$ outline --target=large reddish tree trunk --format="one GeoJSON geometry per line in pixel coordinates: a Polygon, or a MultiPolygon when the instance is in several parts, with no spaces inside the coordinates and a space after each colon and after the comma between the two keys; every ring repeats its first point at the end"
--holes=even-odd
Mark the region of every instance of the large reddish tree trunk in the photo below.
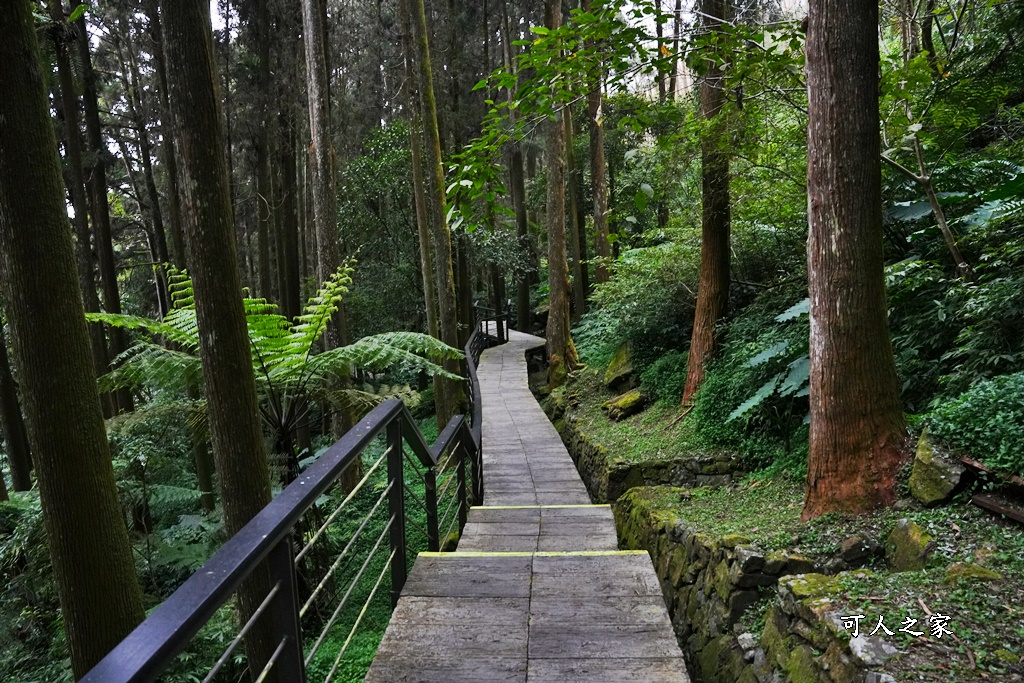
{"type": "Polygon", "coordinates": [[[74,676],[81,677],[144,618],[144,612],[129,539],[120,505],[97,387],[60,170],[60,161],[43,84],[32,4],[24,0],[6,3],[0,15],[0,177],[0,285],[11,330],[13,355],[21,383],[28,439],[34,458],[50,556],[74,676]]]}
{"type": "MultiPolygon", "coordinates": [[[[684,406],[692,404],[705,376],[707,364],[713,359],[719,344],[716,328],[719,319],[726,313],[728,302],[730,255],[730,215],[729,160],[726,148],[725,130],[727,126],[726,117],[722,110],[727,103],[722,72],[717,66],[712,66],[704,79],[701,88],[701,116],[710,123],[702,144],[702,238],[700,275],[688,363],[687,375],[682,401],[684,406]]],[[[705,0],[703,7],[705,25],[713,31],[720,27],[729,10],[728,0],[705,0]]]]}
{"type": "Polygon", "coordinates": [[[808,125],[808,196],[809,216],[808,265],[810,304],[810,442],[804,520],[833,511],[857,513],[892,503],[896,496],[896,477],[906,454],[906,429],[887,321],[887,305],[883,273],[878,70],[878,4],[870,0],[811,0],[807,41],[808,125]]]}

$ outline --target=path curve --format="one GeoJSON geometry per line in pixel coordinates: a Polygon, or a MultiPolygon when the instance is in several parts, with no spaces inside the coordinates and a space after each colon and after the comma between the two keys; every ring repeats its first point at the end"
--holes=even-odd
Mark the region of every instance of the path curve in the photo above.
{"type": "Polygon", "coordinates": [[[419,554],[365,681],[376,683],[407,681],[447,683],[557,683],[580,681],[595,683],[688,683],[684,661],[671,626],[651,560],[645,551],[618,551],[613,515],[608,505],[593,505],[561,439],[529,390],[525,352],[544,343],[544,339],[510,330],[508,343],[483,351],[478,369],[483,417],[484,506],[472,507],[456,552],[419,554]]]}

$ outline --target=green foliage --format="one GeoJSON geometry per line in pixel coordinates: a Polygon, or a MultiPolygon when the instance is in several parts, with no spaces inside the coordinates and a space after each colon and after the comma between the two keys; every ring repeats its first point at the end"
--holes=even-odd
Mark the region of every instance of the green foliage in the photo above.
{"type": "Polygon", "coordinates": [[[640,385],[644,392],[656,400],[677,404],[681,399],[685,385],[688,354],[680,351],[670,350],[661,355],[640,373],[639,378],[640,385]]]}
{"type": "MultiPolygon", "coordinates": [[[[391,332],[365,337],[351,344],[316,353],[317,347],[351,282],[352,264],[346,264],[337,271],[308,302],[302,313],[291,323],[263,298],[243,298],[251,346],[254,372],[260,400],[260,415],[274,439],[275,450],[295,459],[294,432],[306,418],[310,399],[338,410],[366,410],[391,395],[353,388],[338,387],[338,382],[356,369],[378,372],[387,371],[415,376],[419,373],[460,379],[437,364],[444,360],[463,358],[460,352],[427,335],[410,332],[391,332]]],[[[149,334],[152,339],[139,341],[116,360],[120,365],[99,380],[101,389],[144,386],[154,390],[178,394],[198,384],[201,377],[198,353],[199,341],[191,282],[183,272],[172,272],[169,279],[174,308],[160,321],[133,316],[92,313],[87,318],[149,334]],[[177,348],[169,348],[160,341],[173,342],[177,348]]]]}
{"type": "Polygon", "coordinates": [[[980,382],[957,398],[941,405],[930,414],[928,421],[929,433],[965,453],[996,469],[1018,475],[1024,474],[1024,373],[1015,373],[980,382]]]}
{"type": "Polygon", "coordinates": [[[593,307],[574,332],[578,352],[587,364],[606,364],[617,347],[626,341],[632,341],[641,354],[647,353],[651,362],[662,350],[678,348],[688,339],[695,297],[697,255],[700,249],[691,239],[656,242],[650,246],[630,250],[622,253],[610,282],[598,286],[592,298],[593,307]]]}
{"type": "MultiPolygon", "coordinates": [[[[744,367],[750,368],[777,363],[779,358],[790,359],[783,370],[770,378],[750,397],[743,402],[729,415],[728,420],[734,420],[747,414],[773,395],[783,398],[800,398],[808,395],[808,387],[810,364],[805,342],[804,325],[797,325],[798,333],[788,335],[796,338],[782,341],[757,354],[744,363],[744,367]]],[[[809,313],[809,299],[804,299],[777,316],[774,322],[785,323],[795,320],[809,313]]]]}
{"type": "Polygon", "coordinates": [[[73,679],[65,643],[56,588],[52,579],[52,569],[38,492],[12,493],[9,502],[0,502],[0,577],[5,588],[0,595],[0,675],[6,680],[49,681],[70,683],[73,679]]]}

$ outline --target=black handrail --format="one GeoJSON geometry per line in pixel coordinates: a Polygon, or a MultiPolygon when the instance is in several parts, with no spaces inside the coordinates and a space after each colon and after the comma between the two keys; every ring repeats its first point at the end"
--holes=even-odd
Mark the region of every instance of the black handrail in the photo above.
{"type": "Polygon", "coordinates": [[[466,522],[470,495],[478,505],[483,499],[482,453],[482,416],[476,366],[483,348],[507,340],[507,321],[503,315],[482,319],[466,345],[471,421],[460,415],[453,418],[430,447],[403,402],[389,399],[375,408],[265,507],[81,680],[85,683],[141,683],[155,680],[260,564],[266,560],[275,590],[267,597],[268,613],[280,640],[277,663],[285,680],[305,681],[292,535],[304,514],[336,483],[346,469],[355,463],[373,440],[384,433],[387,442],[388,502],[391,555],[390,565],[392,603],[396,602],[406,579],[407,564],[403,465],[406,445],[426,471],[424,477],[428,550],[439,550],[441,541],[437,508],[436,467],[447,457],[454,458],[458,488],[458,526],[460,533],[466,522]],[[467,491],[466,462],[471,465],[471,493],[467,491]],[[489,334],[488,323],[493,323],[496,335],[489,334]]]}

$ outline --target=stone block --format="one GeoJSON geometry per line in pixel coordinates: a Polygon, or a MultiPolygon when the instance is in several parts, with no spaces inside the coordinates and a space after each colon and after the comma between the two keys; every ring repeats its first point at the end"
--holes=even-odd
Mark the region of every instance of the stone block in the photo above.
{"type": "Polygon", "coordinates": [[[908,519],[901,519],[886,541],[885,555],[891,569],[897,572],[921,570],[925,567],[934,547],[934,539],[914,522],[908,519]]]}

